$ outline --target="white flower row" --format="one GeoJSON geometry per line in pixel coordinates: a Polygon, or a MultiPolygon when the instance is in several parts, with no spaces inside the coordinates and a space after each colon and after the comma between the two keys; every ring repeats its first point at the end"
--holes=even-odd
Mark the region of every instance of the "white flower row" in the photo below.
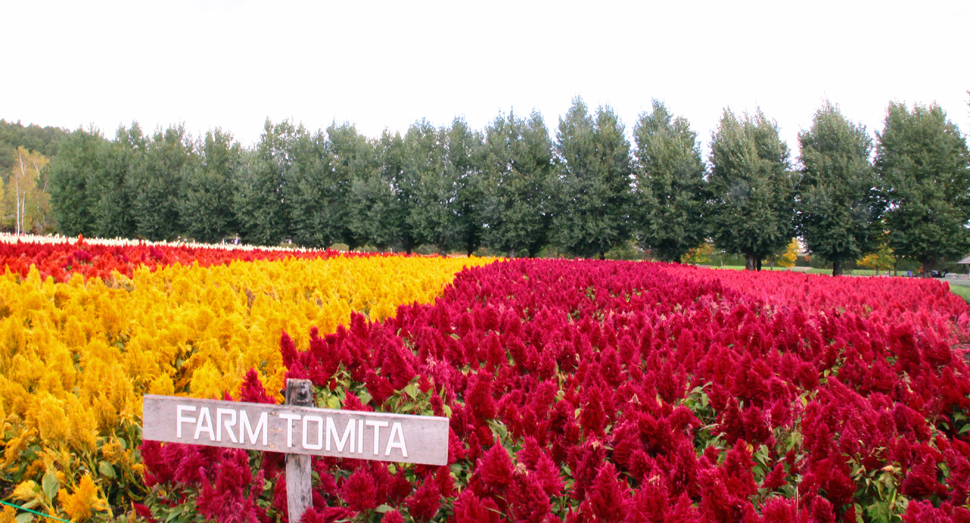
{"type": "MultiPolygon", "coordinates": [[[[211,244],[179,241],[171,242],[162,241],[158,242],[143,240],[135,240],[120,238],[109,239],[101,238],[88,238],[84,237],[82,242],[91,244],[111,246],[136,246],[141,245],[175,247],[182,247],[210,249],[221,249],[251,251],[257,250],[268,251],[303,252],[315,252],[323,249],[311,249],[296,247],[269,247],[239,244],[232,242],[225,242],[217,244],[211,244]]],[[[33,235],[6,233],[0,233],[0,242],[7,243],[18,243],[16,242],[47,244],[76,244],[81,237],[70,237],[58,235],[33,235]]]]}

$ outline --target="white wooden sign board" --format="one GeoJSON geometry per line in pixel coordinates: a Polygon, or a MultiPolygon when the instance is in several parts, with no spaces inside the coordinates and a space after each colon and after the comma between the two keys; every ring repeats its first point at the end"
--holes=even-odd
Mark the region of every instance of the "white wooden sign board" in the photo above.
{"type": "Polygon", "coordinates": [[[143,439],[148,440],[308,455],[314,455],[432,465],[447,465],[449,420],[445,417],[407,415],[348,411],[286,405],[274,405],[150,395],[145,395],[143,405],[143,439]]]}

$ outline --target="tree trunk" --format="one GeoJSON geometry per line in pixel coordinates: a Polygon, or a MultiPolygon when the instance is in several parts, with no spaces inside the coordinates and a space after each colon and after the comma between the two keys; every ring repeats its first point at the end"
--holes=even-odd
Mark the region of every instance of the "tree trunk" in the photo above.
{"type": "Polygon", "coordinates": [[[833,263],[833,268],[832,275],[835,276],[842,276],[843,274],[843,263],[840,261],[834,260],[833,263]]]}
{"type": "Polygon", "coordinates": [[[746,254],[746,263],[745,270],[753,271],[759,269],[758,264],[756,258],[754,254],[746,254]]]}
{"type": "MultiPolygon", "coordinates": [[[[16,175],[15,182],[15,222],[16,234],[20,236],[21,229],[20,224],[21,220],[20,199],[19,182],[21,177],[16,175]]],[[[21,171],[23,171],[23,163],[21,159],[21,171]]]]}
{"type": "Polygon", "coordinates": [[[605,251],[600,251],[599,254],[599,259],[601,260],[605,260],[605,251]]]}

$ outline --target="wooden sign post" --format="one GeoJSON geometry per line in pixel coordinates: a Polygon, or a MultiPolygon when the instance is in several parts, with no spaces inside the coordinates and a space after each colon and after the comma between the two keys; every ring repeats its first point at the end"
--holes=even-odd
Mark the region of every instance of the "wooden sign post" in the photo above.
{"type": "MultiPolygon", "coordinates": [[[[299,522],[306,510],[312,507],[312,497],[311,456],[300,454],[286,454],[286,468],[288,521],[299,522]]],[[[289,405],[313,407],[313,389],[311,380],[288,379],[286,383],[285,403],[289,405]]]]}
{"type": "Polygon", "coordinates": [[[310,380],[287,380],[286,405],[275,405],[151,395],[145,395],[143,403],[143,440],[181,443],[287,453],[286,473],[289,520],[295,523],[312,504],[310,458],[315,455],[434,465],[447,465],[449,422],[447,417],[406,415],[313,408],[313,389],[310,380]]]}

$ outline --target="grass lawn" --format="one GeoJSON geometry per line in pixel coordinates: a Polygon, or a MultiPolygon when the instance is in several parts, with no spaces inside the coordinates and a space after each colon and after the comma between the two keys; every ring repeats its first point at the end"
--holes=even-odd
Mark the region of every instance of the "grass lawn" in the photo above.
{"type": "MultiPolygon", "coordinates": [[[[777,267],[772,268],[764,264],[761,269],[764,271],[772,270],[777,271],[788,271],[812,274],[818,274],[831,275],[831,269],[823,269],[799,267],[790,269],[789,268],[777,267]]],[[[864,269],[855,269],[850,271],[846,271],[845,275],[860,276],[877,276],[876,271],[864,269]]],[[[744,270],[745,266],[731,266],[727,265],[723,266],[713,265],[707,266],[714,269],[737,270],[744,270]]]]}
{"type": "Polygon", "coordinates": [[[950,287],[951,292],[961,297],[970,304],[970,287],[964,286],[955,285],[951,284],[950,287]]]}

